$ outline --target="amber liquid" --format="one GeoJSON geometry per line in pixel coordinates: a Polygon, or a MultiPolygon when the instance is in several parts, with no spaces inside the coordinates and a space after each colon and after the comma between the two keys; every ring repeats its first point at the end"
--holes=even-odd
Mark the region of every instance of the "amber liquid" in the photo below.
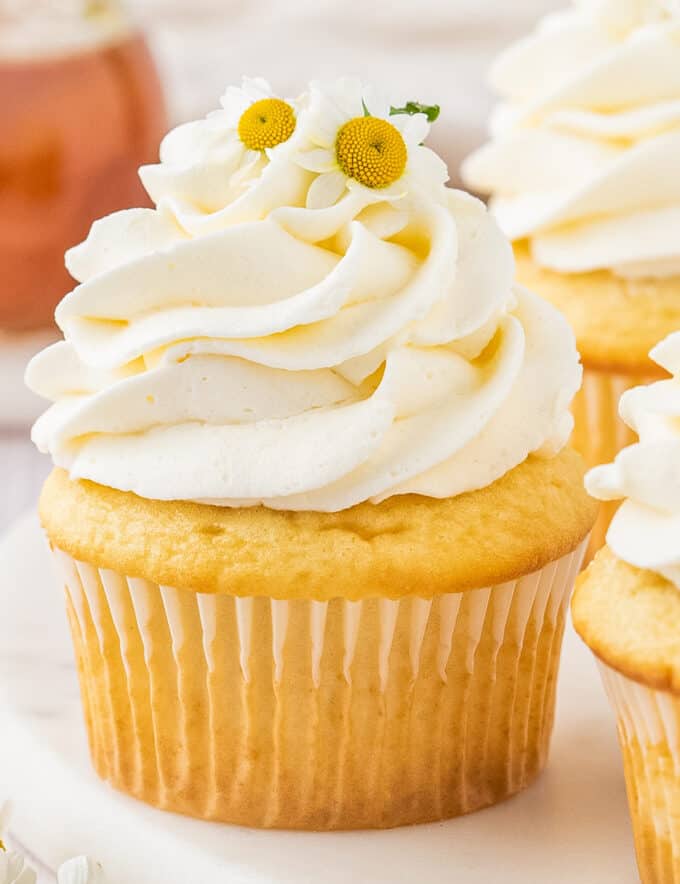
{"type": "Polygon", "coordinates": [[[143,38],[134,34],[123,41],[68,56],[32,60],[0,61],[0,329],[25,330],[50,324],[55,304],[75,285],[64,266],[64,251],[84,239],[93,220],[118,209],[149,204],[136,172],[141,164],[157,161],[159,141],[167,125],[159,78],[143,38]]]}

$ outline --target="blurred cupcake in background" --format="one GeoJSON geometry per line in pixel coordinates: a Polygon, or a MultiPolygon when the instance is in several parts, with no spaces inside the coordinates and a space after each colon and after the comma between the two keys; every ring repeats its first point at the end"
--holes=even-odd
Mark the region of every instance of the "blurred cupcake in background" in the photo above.
{"type": "Polygon", "coordinates": [[[141,163],[153,161],[167,122],[160,83],[144,40],[114,0],[62,0],[58,2],[11,0],[0,9],[0,264],[3,273],[0,288],[0,330],[14,331],[34,329],[51,324],[54,306],[73,283],[64,266],[63,251],[83,238],[94,218],[114,210],[148,203],[136,172],[141,163]]]}
{"type": "Polygon", "coordinates": [[[632,430],[639,434],[639,442],[620,452],[614,463],[593,469],[586,478],[587,489],[596,497],[603,500],[626,498],[609,527],[607,543],[581,578],[572,605],[575,627],[598,658],[603,680],[617,717],[640,873],[643,884],[673,884],[680,881],[680,331],[657,346],[650,356],[674,377],[626,392],[621,401],[621,415],[632,430]]]}
{"type": "MultiPolygon", "coordinates": [[[[574,444],[592,465],[607,461],[634,438],[617,415],[618,398],[626,389],[662,376],[661,369],[647,357],[651,348],[680,325],[680,5],[670,0],[581,0],[565,12],[547,17],[534,33],[502,54],[492,70],[492,83],[505,100],[492,118],[492,140],[469,158],[462,167],[465,180],[472,189],[492,196],[491,207],[505,232],[515,244],[519,281],[541,294],[564,312],[574,328],[585,369],[583,389],[573,404],[576,421],[574,444]]],[[[616,503],[604,506],[593,537],[593,550],[602,545],[616,503]]]]}

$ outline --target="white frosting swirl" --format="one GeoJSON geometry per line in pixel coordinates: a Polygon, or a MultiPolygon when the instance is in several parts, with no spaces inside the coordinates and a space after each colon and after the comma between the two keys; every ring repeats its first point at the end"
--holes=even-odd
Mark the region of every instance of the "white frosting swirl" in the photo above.
{"type": "Polygon", "coordinates": [[[492,82],[505,100],[493,118],[493,139],[467,160],[462,171],[469,185],[480,192],[493,194],[492,207],[505,233],[513,240],[529,239],[534,261],[547,268],[566,273],[609,269],[623,277],[668,276],[680,273],[680,80],[680,5],[674,0],[582,0],[569,11],[547,17],[536,32],[506,51],[493,67],[492,82]]]}
{"type": "Polygon", "coordinates": [[[62,301],[55,316],[67,339],[40,353],[28,368],[27,383],[55,403],[33,427],[34,442],[72,475],[154,499],[196,500],[230,506],[263,504],[276,509],[332,511],[409,492],[437,497],[452,496],[490,484],[534,452],[550,454],[562,447],[571,432],[570,402],[580,383],[581,372],[572,332],[554,309],[526,291],[513,292],[512,250],[481,203],[460,192],[417,184],[390,199],[366,188],[350,189],[327,208],[308,208],[307,193],[316,176],[295,163],[295,150],[304,142],[305,111],[301,111],[294,139],[263,156],[256,167],[228,141],[219,114],[171,133],[163,145],[161,165],[142,173],[158,209],[123,211],[96,223],[86,241],[67,255],[68,268],[81,284],[62,301]]]}
{"type": "Polygon", "coordinates": [[[610,526],[607,538],[608,544],[618,557],[638,567],[655,571],[673,582],[680,588],[680,331],[668,337],[651,352],[650,357],[674,376],[670,379],[632,389],[621,397],[620,412],[623,419],[639,435],[639,442],[621,451],[614,463],[591,469],[586,478],[586,485],[590,494],[601,500],[614,500],[627,498],[617,512],[610,526]]]}

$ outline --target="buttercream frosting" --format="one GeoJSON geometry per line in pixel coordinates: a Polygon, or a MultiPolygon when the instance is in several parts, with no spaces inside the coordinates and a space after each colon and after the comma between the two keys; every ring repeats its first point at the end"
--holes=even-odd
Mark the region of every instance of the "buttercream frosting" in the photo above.
{"type": "Polygon", "coordinates": [[[463,175],[473,189],[492,195],[491,206],[505,233],[513,240],[529,239],[533,259],[544,268],[567,273],[607,269],[623,277],[660,277],[680,274],[680,75],[680,5],[674,0],[581,0],[564,12],[546,17],[535,32],[503,53],[493,67],[491,80],[504,100],[492,118],[492,139],[464,162],[463,175]]]}
{"type": "Polygon", "coordinates": [[[602,500],[625,499],[611,523],[606,541],[617,556],[632,565],[657,572],[680,587],[680,438],[680,331],[668,337],[651,352],[650,357],[671,374],[673,378],[633,389],[623,394],[620,403],[621,418],[639,435],[639,441],[620,452],[613,463],[597,467],[589,472],[586,478],[586,486],[591,495],[602,500]]]}
{"type": "Polygon", "coordinates": [[[429,128],[423,114],[390,116],[389,105],[355,80],[327,85],[313,83],[308,94],[290,103],[296,115],[296,129],[288,140],[258,153],[249,150],[238,138],[239,113],[272,95],[264,81],[248,81],[225,96],[223,109],[203,120],[180,127],[164,139],[160,165],[142,169],[142,179],[158,208],[127,210],[96,222],[85,242],[68,253],[66,265],[80,283],[58,306],[55,317],[66,338],[38,355],[28,367],[27,384],[54,403],[32,429],[36,444],[72,475],[153,499],[194,500],[229,506],[265,505],[276,509],[334,511],[408,492],[444,498],[489,485],[535,452],[549,457],[564,445],[573,427],[568,406],[582,379],[573,336],[561,314],[529,292],[515,289],[512,249],[481,202],[444,186],[445,166],[422,142],[429,128]],[[333,130],[367,112],[379,112],[400,133],[408,155],[402,176],[388,187],[372,189],[332,168],[333,130]]]}

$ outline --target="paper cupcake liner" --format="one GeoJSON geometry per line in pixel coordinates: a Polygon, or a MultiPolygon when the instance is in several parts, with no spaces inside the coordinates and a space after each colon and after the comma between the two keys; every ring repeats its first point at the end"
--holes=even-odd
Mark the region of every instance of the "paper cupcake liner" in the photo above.
{"type": "MultiPolygon", "coordinates": [[[[635,386],[646,384],[658,379],[658,375],[634,373],[627,374],[602,372],[584,367],[583,386],[575,397],[572,408],[575,424],[571,445],[584,457],[589,467],[611,462],[622,449],[636,441],[637,437],[621,419],[618,412],[620,398],[625,391],[635,386]]],[[[588,563],[594,555],[605,543],[608,527],[620,503],[615,501],[603,503],[596,523],[591,534],[591,541],[583,564],[588,563]]]]}
{"type": "Polygon", "coordinates": [[[623,754],[627,790],[639,869],[643,884],[680,884],[680,699],[669,693],[650,689],[622,675],[600,662],[601,675],[608,695],[617,715],[619,739],[623,754]]]}
{"type": "Polygon", "coordinates": [[[578,550],[522,579],[479,590],[423,598],[314,601],[208,595],[164,586],[95,567],[54,550],[64,580],[92,757],[98,774],[117,788],[158,807],[203,818],[263,827],[318,829],[386,827],[447,818],[492,804],[523,789],[540,771],[545,763],[553,719],[556,679],[567,602],[585,550],[585,541],[578,550]]]}

